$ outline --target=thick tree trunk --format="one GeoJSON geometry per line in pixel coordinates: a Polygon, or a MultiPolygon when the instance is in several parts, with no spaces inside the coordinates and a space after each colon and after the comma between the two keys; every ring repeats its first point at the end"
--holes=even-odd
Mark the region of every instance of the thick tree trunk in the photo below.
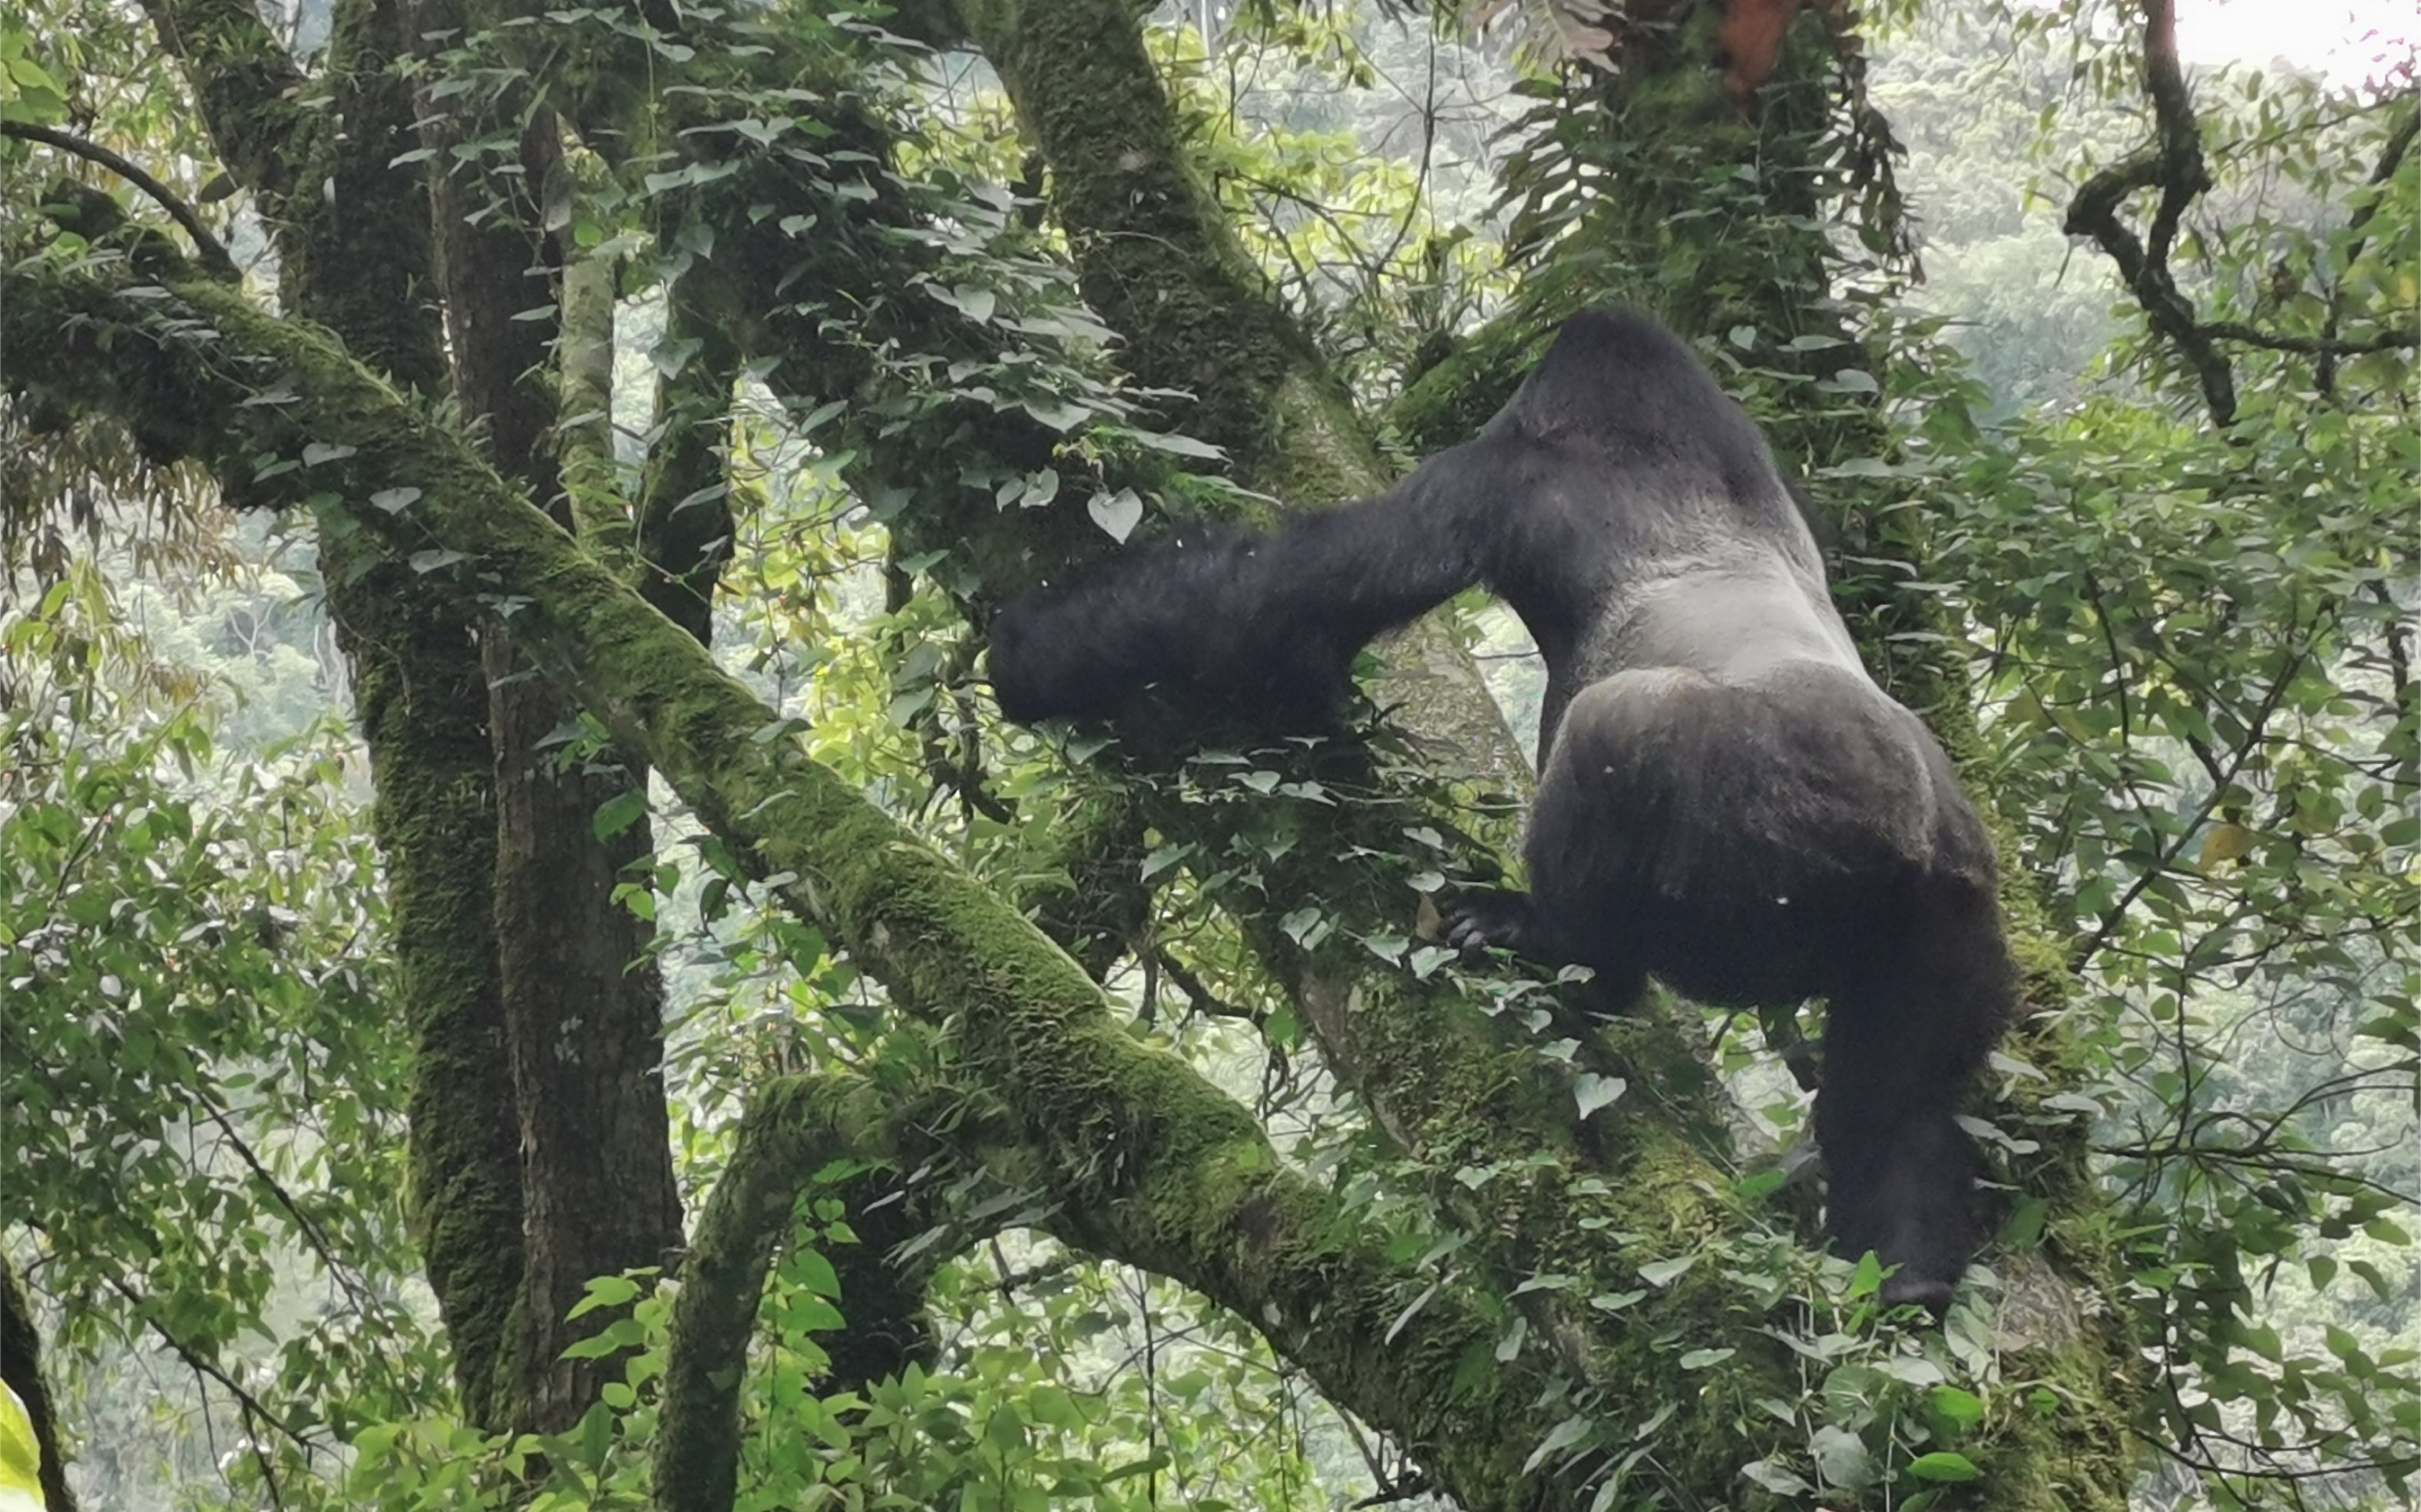
{"type": "Polygon", "coordinates": [[[1014,1112],[1019,1146],[986,1150],[987,1168],[1051,1192],[1050,1228],[1075,1248],[1179,1280],[1249,1320],[1335,1400],[1414,1449],[1445,1488],[1476,1512],[1581,1505],[1579,1487],[1525,1462],[1539,1429],[1536,1405],[1552,1385],[1536,1352],[1483,1366],[1502,1332],[1492,1314],[1388,1255],[1326,1192],[1287,1168],[1252,1115],[1176,1059],[1132,1039],[1086,976],[1019,915],[785,740],[761,738],[775,716],[716,668],[706,654],[445,434],[408,413],[323,338],[260,315],[222,287],[172,279],[174,306],[218,330],[207,359],[154,324],[166,311],[85,279],[10,275],[0,307],[0,341],[38,354],[11,378],[60,401],[116,414],[153,454],[201,459],[238,503],[291,507],[317,496],[388,537],[396,550],[461,553],[462,564],[431,574],[473,599],[493,581],[529,589],[511,632],[629,748],[643,753],[745,865],[782,883],[784,902],[839,940],[898,1010],[955,1030],[960,1068],[1014,1112]],[[256,351],[310,397],[291,407],[248,406],[218,359],[256,351]],[[252,459],[316,443],[356,448],[311,475],[257,478],[252,459]],[[366,503],[391,486],[421,491],[400,517],[366,503]]]}
{"type": "MultiPolygon", "coordinates": [[[[370,818],[384,863],[402,1016],[415,1040],[410,1094],[410,1214],[452,1350],[465,1416],[474,1423],[501,1426],[497,1392],[522,1272],[520,1177],[492,907],[495,835],[485,678],[465,612],[403,565],[352,549],[343,532],[322,537],[320,562],[331,616],[349,662],[355,721],[369,756],[376,794],[370,818]]],[[[180,58],[224,161],[259,195],[273,226],[292,306],[341,333],[353,351],[407,388],[431,397],[445,386],[428,197],[417,177],[392,164],[417,143],[410,88],[391,70],[412,39],[400,0],[345,0],[334,22],[320,111],[283,45],[242,0],[153,0],[148,8],[167,48],[180,58]]]]}
{"type": "MultiPolygon", "coordinates": [[[[662,1073],[664,997],[649,922],[617,897],[617,887],[649,881],[630,868],[653,854],[652,829],[643,809],[610,833],[598,833],[600,810],[645,795],[645,768],[566,759],[564,739],[578,709],[498,635],[482,644],[495,764],[496,828],[494,909],[522,1162],[523,1267],[513,1378],[514,1426],[545,1433],[570,1429],[620,1368],[614,1359],[565,1359],[565,1348],[611,1318],[569,1319],[591,1278],[664,1263],[680,1242],[681,1220],[662,1073]]],[[[544,383],[554,321],[527,319],[531,309],[557,304],[552,252],[504,182],[447,178],[439,182],[437,217],[456,392],[464,414],[483,422],[492,460],[568,529],[572,522],[552,450],[555,407],[544,383]],[[505,209],[480,216],[482,195],[505,195],[505,209]]],[[[539,110],[523,134],[524,182],[543,183],[560,170],[552,113],[539,110]]]]}
{"type": "Polygon", "coordinates": [[[485,677],[462,612],[409,569],[330,534],[320,546],[330,613],[350,662],[355,724],[368,751],[375,795],[370,818],[382,853],[403,1017],[414,1038],[408,1101],[411,1180],[408,1211],[456,1363],[457,1384],[467,1421],[502,1427],[501,1390],[522,1274],[522,1192],[492,903],[496,838],[485,677]]]}

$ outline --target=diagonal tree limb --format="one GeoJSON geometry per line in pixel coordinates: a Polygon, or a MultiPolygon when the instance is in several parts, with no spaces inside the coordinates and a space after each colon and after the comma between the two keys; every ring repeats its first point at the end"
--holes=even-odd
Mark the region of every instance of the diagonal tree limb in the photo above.
{"type": "Polygon", "coordinates": [[[953,1025],[966,1074],[1007,1092],[1070,1244],[1189,1284],[1249,1321],[1334,1398],[1411,1447],[1467,1508],[1526,1509],[1579,1504],[1580,1483],[1524,1464],[1554,1390],[1535,1352],[1490,1364],[1497,1326],[1468,1296],[1389,1257],[1328,1195],[1283,1165],[1255,1118],[1178,1059],[1128,1037],[1089,978],[1028,923],[815,761],[708,654],[459,444],[315,332],[261,314],[229,292],[193,279],[141,296],[84,276],[17,269],[8,274],[0,319],[14,382],[79,408],[115,413],[149,453],[203,460],[242,506],[320,507],[326,529],[367,535],[460,592],[497,605],[518,642],[632,749],[644,755],[753,872],[775,881],[786,903],[838,938],[900,1011],[953,1025]],[[261,477],[262,458],[307,458],[311,464],[261,477]],[[272,382],[297,398],[289,405],[246,404],[272,382]]]}

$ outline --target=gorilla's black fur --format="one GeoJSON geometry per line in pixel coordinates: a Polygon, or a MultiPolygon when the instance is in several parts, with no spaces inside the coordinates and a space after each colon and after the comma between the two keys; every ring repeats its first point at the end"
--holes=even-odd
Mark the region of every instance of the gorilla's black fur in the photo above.
{"type": "Polygon", "coordinates": [[[1197,705],[1297,728],[1332,711],[1360,645],[1477,582],[1507,600],[1533,633],[1550,673],[1541,730],[1539,792],[1525,845],[1533,892],[1481,895],[1451,919],[1452,942],[1590,965],[1616,1002],[1635,997],[1648,973],[1704,1002],[1786,1005],[1819,994],[1830,1000],[1816,1129],[1830,1177],[1829,1223],[1847,1249],[1898,1265],[1888,1297],[1943,1307],[1974,1246],[1972,1149],[1954,1119],[1961,1096],[2014,1007],[2017,975],[2000,932],[1991,844],[1940,746],[1867,675],[1829,596],[1815,542],[1755,426],[1682,343],[1642,316],[1600,311],[1576,318],[1479,438],[1433,458],[1384,497],[1296,522],[1276,535],[1182,539],[1009,607],[992,626],[991,676],[1010,719],[1112,715],[1144,684],[1162,681],[1197,705]]]}

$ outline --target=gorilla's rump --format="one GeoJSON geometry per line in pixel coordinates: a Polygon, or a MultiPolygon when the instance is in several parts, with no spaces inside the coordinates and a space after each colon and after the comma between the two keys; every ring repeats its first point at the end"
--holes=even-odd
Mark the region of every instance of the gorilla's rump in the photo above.
{"type": "Polygon", "coordinates": [[[1918,721],[1855,671],[1815,661],[1791,661],[1738,682],[1666,666],[1627,670],[1585,688],[1567,710],[1542,779],[1527,848],[1533,891],[1576,958],[1618,974],[1646,969],[1703,1002],[1753,1003],[1835,992],[1903,948],[1916,900],[1952,893],[1989,896],[1992,867],[1989,840],[1958,794],[1950,766],[1918,721]]]}

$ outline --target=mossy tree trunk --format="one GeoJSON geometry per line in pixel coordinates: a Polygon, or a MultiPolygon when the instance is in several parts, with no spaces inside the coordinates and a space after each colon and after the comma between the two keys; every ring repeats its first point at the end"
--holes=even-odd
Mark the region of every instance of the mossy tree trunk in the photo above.
{"type": "MultiPolygon", "coordinates": [[[[609,1319],[569,1319],[591,1278],[664,1264],[680,1243],[681,1221],[664,1084],[664,983],[651,953],[653,916],[623,902],[619,889],[648,886],[653,831],[644,807],[647,770],[608,749],[586,755],[565,734],[579,719],[578,706],[527,663],[506,635],[485,635],[481,647],[494,748],[497,831],[493,902],[521,1157],[523,1256],[519,1311],[510,1372],[513,1426],[545,1433],[570,1430],[620,1367],[613,1359],[566,1359],[565,1348],[609,1319]]],[[[559,180],[561,150],[552,112],[526,108],[513,174],[445,173],[434,181],[438,250],[456,397],[498,467],[567,530],[575,523],[557,469],[553,347],[561,318],[559,252],[527,187],[559,180]]],[[[500,109],[487,121],[442,122],[428,132],[445,164],[462,136],[512,117],[500,109]]]]}
{"type": "MultiPolygon", "coordinates": [[[[411,1105],[415,1229],[455,1352],[465,1416],[487,1426],[567,1429],[591,1402],[602,1365],[561,1359],[578,1331],[565,1320],[590,1277],[663,1262],[681,1234],[661,1076],[663,996],[647,924],[615,895],[652,847],[645,814],[601,838],[598,809],[645,783],[645,772],[603,760],[559,772],[558,741],[577,709],[404,564],[364,552],[340,529],[320,539],[331,610],[351,660],[356,716],[371,756],[406,1017],[417,1033],[411,1105]]],[[[269,211],[293,307],[338,330],[355,352],[423,395],[450,389],[501,466],[558,509],[552,396],[543,384],[554,322],[523,318],[551,302],[552,257],[526,202],[490,214],[481,179],[423,178],[422,147],[452,148],[454,122],[416,102],[397,66],[427,43],[433,17],[397,0],[349,0],[338,8],[323,70],[307,79],[248,6],[225,0],[154,0],[149,13],[186,71],[215,140],[269,211]]],[[[545,183],[553,123],[541,111],[523,138],[545,183]]]]}
{"type": "MultiPolygon", "coordinates": [[[[411,1217],[455,1359],[463,1411],[472,1422],[502,1426],[511,1326],[523,1275],[522,1189],[492,895],[497,839],[485,674],[468,615],[399,562],[355,549],[341,532],[320,541],[320,564],[331,616],[348,660],[354,717],[372,765],[374,831],[384,862],[401,1015],[415,1037],[409,1096],[411,1217]]],[[[167,49],[181,63],[224,162],[259,198],[280,255],[286,296],[296,309],[341,333],[351,351],[406,389],[433,399],[447,385],[428,193],[417,178],[388,165],[418,146],[410,90],[388,70],[410,50],[410,30],[400,5],[355,0],[339,7],[322,77],[306,80],[277,38],[242,0],[154,0],[147,8],[167,49]]]]}
{"type": "MultiPolygon", "coordinates": [[[[1051,1230],[1070,1245],[1185,1281],[1249,1320],[1337,1401],[1412,1447],[1445,1489],[1474,1509],[1585,1505],[1588,1488],[1529,1456],[1546,1428],[1538,1403],[1579,1382],[1591,1411],[1656,1434],[1659,1484],[1701,1504],[1757,1504],[1740,1465],[1803,1450],[1804,1432],[1757,1406],[1797,1391],[1799,1365],[1718,1266],[1687,1264],[1710,1239],[1745,1228],[1726,1171],[1713,1159],[1715,1091],[1689,1015],[1641,1017],[1590,1052],[1645,1095],[1582,1119],[1570,1074],[1440,984],[1374,963],[1362,944],[1410,916],[1409,867],[1388,859],[1406,826],[1454,825],[1452,797],[1409,787],[1350,804],[1262,805],[1308,837],[1263,872],[1263,896],[1227,897],[1388,1133],[1429,1165],[1474,1245],[1466,1273],[1418,1306],[1429,1278],[1397,1264],[1322,1192],[1284,1168],[1244,1109],[1123,1034],[1090,981],[1023,920],[765,727],[773,717],[716,672],[701,651],[448,437],[405,411],[323,344],[201,281],[171,281],[182,312],[299,382],[305,405],[247,411],[244,390],[180,343],[156,308],[86,279],[13,273],[4,319],[15,349],[48,354],[13,377],[60,400],[119,414],[153,450],[207,460],[235,495],[296,505],[303,480],[256,478],[251,460],[334,441],[358,449],[310,476],[344,524],[392,551],[460,553],[437,577],[474,601],[515,600],[505,629],[632,754],[653,762],[714,832],[885,986],[895,1007],[954,1035],[955,1066],[1013,1116],[966,1133],[956,1155],[1052,1192],[1051,1230]],[[1338,927],[1306,951],[1275,916],[1308,901],[1338,927]],[[363,502],[398,485],[420,491],[410,509],[385,512],[363,502]],[[1518,1313],[1549,1348],[1499,1350],[1518,1313]],[[1584,1305],[1629,1290],[1621,1309],[1584,1305]]],[[[773,256],[727,263],[724,297],[768,311],[799,287],[852,315],[847,340],[771,319],[729,327],[742,357],[779,357],[772,381],[787,403],[844,402],[881,420],[851,433],[860,481],[898,487],[897,529],[949,547],[970,602],[1022,587],[1086,535],[1082,519],[1006,517],[964,475],[1039,465],[1054,443],[1015,421],[934,409],[902,421],[863,353],[891,340],[921,352],[972,349],[987,338],[901,290],[921,266],[890,231],[917,230],[913,211],[872,186],[828,202],[810,264],[773,256]]],[[[1990,1471],[1975,1504],[2024,1509],[2116,1504],[2126,1481],[2111,1342],[2070,1328],[2045,1331],[2029,1359],[2062,1395],[2061,1411],[1996,1416],[1976,1450],[1990,1471]]],[[[994,11],[990,44],[1068,184],[1055,200],[1072,233],[1091,214],[1114,251],[1118,206],[1083,179],[1101,139],[1059,91],[1081,89],[1145,139],[1176,141],[1141,48],[1112,36],[1114,69],[1079,86],[1016,28],[1052,17],[994,11]]],[[[737,1367],[768,1189],[768,1166],[804,1179],[800,1141],[767,1132],[699,1241],[700,1303],[720,1302],[667,1379],[712,1380],[737,1367]]],[[[1283,326],[1250,321],[1235,370],[1254,383],[1230,445],[1242,462],[1285,474],[1289,423],[1253,424],[1254,405],[1318,401],[1291,417],[1344,413],[1295,361],[1283,326]]],[[[898,1105],[860,1086],[768,1090],[754,1116],[880,1161],[898,1105]]],[[[737,144],[717,163],[734,192],[714,205],[730,248],[769,219],[747,211],[796,187],[737,144]]],[[[1667,139],[1700,153],[1726,140],[1711,70],[1697,86],[1676,56],[1667,139]]],[[[612,58],[573,60],[591,87],[566,93],[575,130],[611,143],[612,58]]],[[[1195,199],[1179,276],[1235,276],[1214,212],[1195,199]]],[[[1179,322],[1163,347],[1140,305],[1137,366],[1192,362],[1210,380],[1197,322],[1179,322]]],[[[1253,837],[1170,809],[1212,855],[1253,837]]],[[[830,66],[773,50],[763,73],[789,85],[830,66]]],[[[882,155],[880,130],[835,106],[834,132],[882,155]]],[[[1359,754],[1329,751],[1311,770],[1365,774],[1359,754]]],[[[693,1448],[728,1422],[721,1404],[702,1410],[693,1448]]],[[[1710,235],[1695,277],[1731,245],[1710,235]]]]}

